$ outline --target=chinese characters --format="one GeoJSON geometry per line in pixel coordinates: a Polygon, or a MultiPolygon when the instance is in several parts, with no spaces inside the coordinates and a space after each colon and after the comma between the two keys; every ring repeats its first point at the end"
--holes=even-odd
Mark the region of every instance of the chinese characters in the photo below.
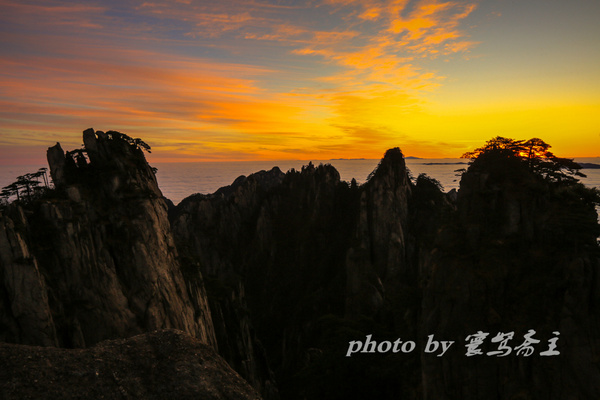
{"type": "MultiPolygon", "coordinates": [[[[497,344],[497,349],[484,353],[488,356],[504,357],[510,354],[514,351],[517,356],[528,357],[535,353],[535,345],[541,343],[539,339],[533,338],[537,331],[530,329],[527,333],[523,335],[523,341],[518,345],[514,347],[509,347],[508,342],[514,339],[514,332],[506,332],[508,333],[499,332],[491,338],[491,344],[497,344]]],[[[470,357],[484,354],[481,348],[485,340],[490,334],[486,332],[479,331],[476,333],[469,335],[465,338],[466,356],[470,357]]],[[[553,331],[554,337],[548,340],[548,348],[538,354],[541,356],[553,356],[561,354],[557,349],[558,336],[561,332],[553,331]]]]}

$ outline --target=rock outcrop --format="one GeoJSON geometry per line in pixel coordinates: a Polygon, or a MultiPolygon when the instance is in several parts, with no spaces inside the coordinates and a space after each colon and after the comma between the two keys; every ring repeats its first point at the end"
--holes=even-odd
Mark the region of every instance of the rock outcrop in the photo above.
{"type": "Polygon", "coordinates": [[[296,363],[300,362],[298,337],[304,328],[303,324],[315,316],[314,311],[343,313],[343,298],[336,296],[345,284],[342,272],[347,246],[352,230],[343,214],[346,204],[356,191],[340,181],[338,172],[331,166],[315,167],[311,164],[300,171],[292,171],[285,175],[277,169],[252,175],[238,180],[232,187],[209,196],[193,196],[183,201],[178,207],[172,223],[178,247],[185,257],[198,260],[207,281],[207,292],[216,294],[211,299],[212,314],[218,334],[219,349],[226,351],[224,357],[267,398],[278,398],[271,388],[275,383],[266,360],[278,358],[282,370],[294,370],[296,363]],[[333,284],[339,288],[329,288],[333,284]]]}
{"type": "Polygon", "coordinates": [[[95,132],[91,129],[84,132],[85,149],[64,153],[59,144],[48,150],[48,161],[56,189],[48,196],[25,207],[13,203],[0,215],[0,284],[3,288],[0,311],[1,339],[6,342],[67,347],[86,347],[106,339],[127,337],[156,329],[173,328],[182,330],[208,344],[217,346],[200,270],[188,270],[184,278],[167,215],[167,208],[152,171],[135,141],[117,132],[95,132]]]}
{"type": "Polygon", "coordinates": [[[423,335],[431,333],[456,341],[460,348],[441,359],[423,354],[423,391],[425,399],[476,399],[487,398],[510,399],[583,399],[600,397],[600,369],[595,362],[600,355],[600,274],[600,260],[596,238],[599,232],[593,205],[584,201],[583,192],[576,186],[567,186],[550,183],[533,174],[521,165],[504,162],[482,166],[476,163],[462,177],[455,219],[442,227],[429,264],[431,275],[424,290],[420,328],[423,335]],[[482,356],[466,357],[467,336],[479,331],[489,335],[481,347],[482,356]],[[500,343],[491,341],[497,334],[513,332],[515,336],[505,344],[512,349],[505,358],[486,354],[497,350],[500,343]],[[532,348],[534,353],[528,357],[516,354],[529,330],[535,331],[534,339],[541,341],[532,348]],[[539,356],[550,347],[548,341],[557,336],[559,356],[539,356]]]}
{"type": "Polygon", "coordinates": [[[214,400],[259,400],[260,396],[228,366],[226,362],[210,347],[180,331],[164,330],[139,335],[128,339],[105,341],[86,349],[65,349],[0,343],[0,357],[2,361],[0,372],[0,397],[6,400],[41,399],[136,399],[157,400],[168,399],[195,400],[199,399],[214,400]]]}

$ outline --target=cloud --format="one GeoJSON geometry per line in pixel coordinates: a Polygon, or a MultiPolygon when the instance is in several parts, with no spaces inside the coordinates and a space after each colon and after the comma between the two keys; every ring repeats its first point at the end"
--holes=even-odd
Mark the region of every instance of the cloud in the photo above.
{"type": "Polygon", "coordinates": [[[385,146],[403,137],[400,116],[423,105],[422,95],[436,89],[444,81],[442,76],[424,66],[422,60],[467,53],[477,44],[459,27],[475,8],[475,3],[431,0],[382,1],[324,0],[305,2],[224,0],[220,2],[194,1],[91,1],[84,3],[66,0],[28,1],[0,0],[3,39],[0,43],[0,134],[15,146],[29,145],[21,132],[36,132],[37,143],[71,131],[70,141],[77,143],[80,130],[90,127],[125,130],[171,152],[231,154],[238,158],[255,156],[277,158],[294,148],[329,156],[353,157],[350,152],[368,152],[378,158],[385,146]]]}
{"type": "Polygon", "coordinates": [[[0,6],[3,10],[4,20],[9,19],[14,22],[28,23],[34,19],[38,23],[45,24],[74,26],[88,28],[100,28],[101,25],[93,21],[94,16],[100,15],[106,11],[106,7],[100,5],[76,3],[52,0],[48,0],[43,2],[25,2],[6,0],[0,0],[0,6]]]}
{"type": "MultiPolygon", "coordinates": [[[[345,67],[363,70],[376,70],[382,66],[397,67],[412,61],[417,57],[437,58],[441,54],[448,55],[452,53],[467,51],[477,43],[465,40],[466,34],[458,29],[461,22],[477,7],[474,3],[440,2],[436,0],[418,0],[414,2],[402,1],[376,2],[363,2],[330,0],[326,3],[359,9],[352,12],[346,11],[345,15],[354,19],[356,24],[360,24],[360,20],[367,20],[371,22],[369,26],[363,28],[360,35],[356,34],[344,36],[337,32],[342,40],[330,41],[328,37],[314,35],[309,46],[292,50],[294,53],[304,55],[318,55],[345,67]]],[[[339,8],[337,14],[344,12],[339,8]]]]}

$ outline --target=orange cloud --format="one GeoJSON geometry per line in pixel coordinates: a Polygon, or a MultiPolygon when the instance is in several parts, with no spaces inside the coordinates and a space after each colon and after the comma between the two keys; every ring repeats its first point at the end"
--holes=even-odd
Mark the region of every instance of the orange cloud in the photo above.
{"type": "MultiPolygon", "coordinates": [[[[293,54],[319,56],[344,68],[337,76],[352,77],[346,81],[359,81],[369,85],[375,82],[400,90],[430,87],[437,78],[430,73],[420,73],[420,67],[415,66],[414,59],[424,54],[431,58],[435,58],[440,54],[449,54],[467,51],[476,44],[471,41],[464,40],[465,34],[458,30],[459,23],[474,10],[476,5],[432,0],[419,0],[408,10],[408,1],[373,2],[358,2],[347,0],[329,0],[325,4],[334,4],[339,7],[363,7],[358,13],[352,14],[356,20],[366,20],[378,22],[374,27],[359,34],[343,35],[344,32],[335,31],[337,40],[330,40],[331,36],[314,35],[308,46],[292,50],[293,54]]],[[[330,81],[344,81],[333,76],[330,81]]]]}
{"type": "Polygon", "coordinates": [[[292,7],[263,1],[226,0],[219,2],[170,1],[166,2],[127,1],[117,14],[106,2],[86,5],[55,0],[24,3],[0,0],[4,13],[0,22],[12,28],[2,35],[14,46],[0,54],[0,135],[12,146],[37,145],[64,135],[75,145],[79,144],[79,133],[83,128],[118,129],[143,138],[167,154],[202,159],[225,157],[244,159],[253,157],[274,158],[318,154],[324,157],[380,156],[383,150],[406,136],[397,117],[422,106],[421,94],[437,88],[443,78],[436,72],[425,69],[418,60],[468,51],[475,44],[459,29],[461,21],[473,11],[475,5],[434,0],[378,1],[325,0],[292,7]],[[37,132],[30,140],[21,134],[25,131],[37,132]]]}

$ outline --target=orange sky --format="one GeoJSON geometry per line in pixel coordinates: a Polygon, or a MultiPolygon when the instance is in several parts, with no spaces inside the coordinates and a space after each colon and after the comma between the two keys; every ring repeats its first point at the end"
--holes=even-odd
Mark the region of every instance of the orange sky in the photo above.
{"type": "Polygon", "coordinates": [[[583,157],[600,156],[600,3],[594,0],[509,2],[504,0],[477,1],[399,0],[236,1],[88,1],[84,5],[69,0],[0,0],[0,163],[6,165],[30,164],[44,159],[45,149],[59,140],[66,149],[80,146],[83,129],[118,130],[143,139],[152,146],[151,162],[178,161],[285,159],[379,158],[387,148],[399,146],[406,155],[425,157],[457,157],[498,135],[520,139],[542,137],[560,156],[583,157]]]}

